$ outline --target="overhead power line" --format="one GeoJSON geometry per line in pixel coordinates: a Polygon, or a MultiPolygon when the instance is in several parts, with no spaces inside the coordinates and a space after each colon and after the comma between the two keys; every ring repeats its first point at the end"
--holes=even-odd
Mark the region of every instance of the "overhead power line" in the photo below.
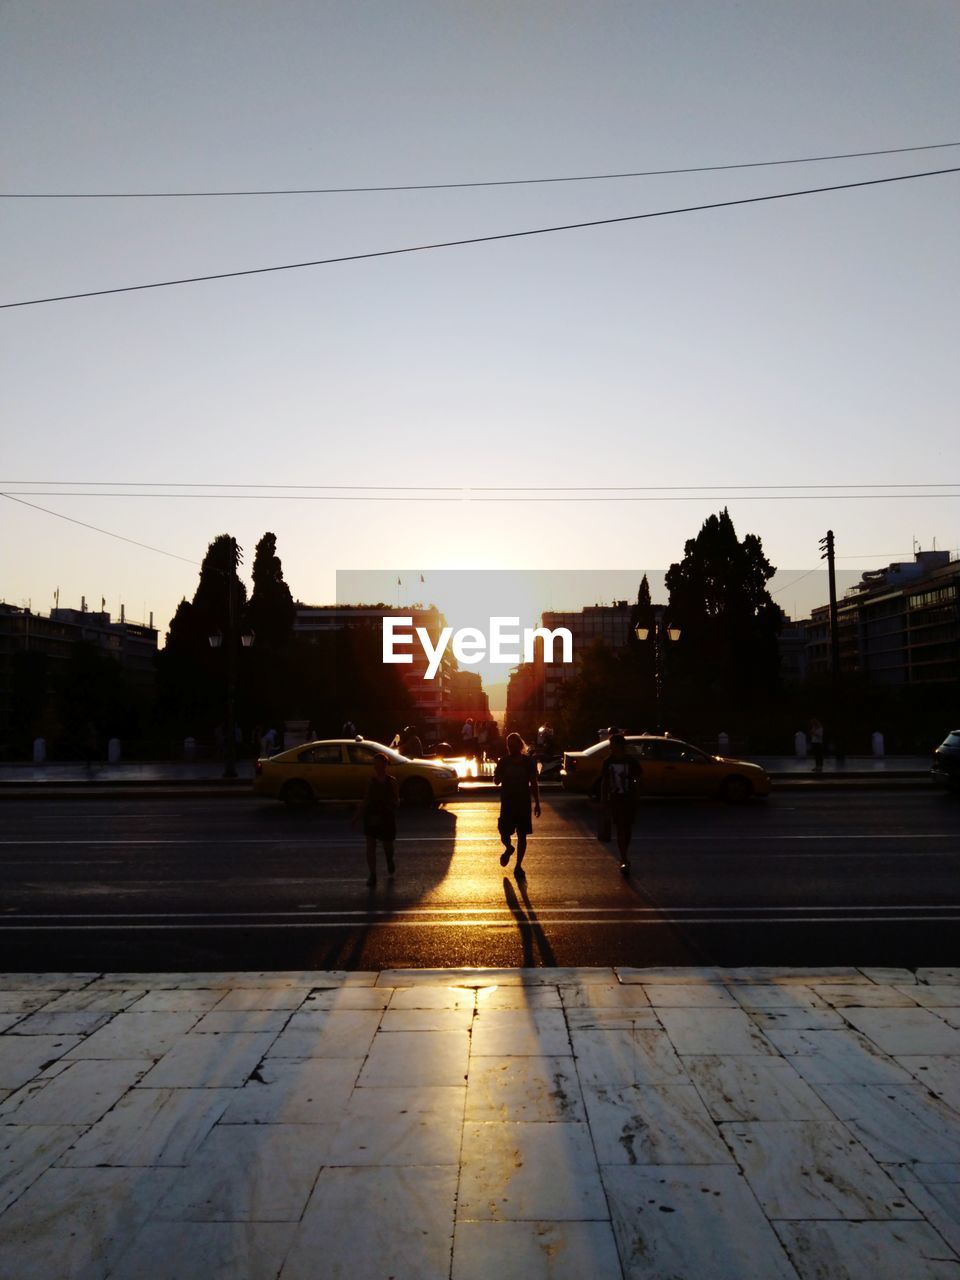
{"type": "Polygon", "coordinates": [[[815,483],[785,485],[775,484],[650,485],[636,486],[582,485],[567,486],[551,485],[512,486],[446,485],[274,484],[263,482],[169,482],[89,480],[65,481],[45,479],[0,479],[1,486],[45,485],[72,486],[63,490],[64,496],[75,488],[92,486],[152,489],[202,489],[210,491],[222,489],[357,491],[372,492],[450,492],[458,494],[493,492],[519,493],[616,492],[713,492],[726,493],[744,490],[837,490],[841,489],[884,490],[937,488],[960,488],[960,481],[873,483],[854,482],[821,484],[815,483]]]}
{"type": "Polygon", "coordinates": [[[0,199],[70,200],[81,199],[176,199],[383,193],[432,190],[448,190],[603,181],[730,171],[922,152],[960,146],[960,142],[940,143],[758,161],[645,170],[540,177],[452,182],[353,186],[217,190],[115,191],[80,192],[0,192],[0,199]]]}
{"type": "Polygon", "coordinates": [[[6,309],[170,287],[219,280],[296,270],[342,263],[418,253],[447,248],[530,237],[731,207],[741,206],[902,182],[960,172],[960,166],[942,169],[738,199],[721,201],[629,215],[501,233],[307,261],[210,274],[2,303],[0,309],[6,309]]]}
{"type": "Polygon", "coordinates": [[[103,529],[38,505],[25,501],[21,498],[8,493],[0,493],[0,497],[20,504],[43,513],[69,522],[110,537],[115,538],[144,549],[182,561],[186,563],[195,565],[200,563],[190,559],[138,541],[115,532],[103,529]]]}
{"type": "MultiPolygon", "coordinates": [[[[160,493],[143,490],[57,490],[19,490],[20,495],[49,497],[122,498],[173,500],[231,501],[246,500],[280,502],[395,503],[561,503],[647,503],[704,502],[705,494],[617,494],[571,495],[534,493],[523,496],[512,494],[475,496],[479,491],[464,490],[445,494],[377,493],[300,493],[179,492],[160,493]]],[[[817,492],[797,493],[722,493],[714,495],[734,502],[876,500],[882,501],[903,500],[957,499],[959,492],[884,493],[870,492],[817,492]]],[[[14,497],[8,493],[0,496],[14,497]]]]}

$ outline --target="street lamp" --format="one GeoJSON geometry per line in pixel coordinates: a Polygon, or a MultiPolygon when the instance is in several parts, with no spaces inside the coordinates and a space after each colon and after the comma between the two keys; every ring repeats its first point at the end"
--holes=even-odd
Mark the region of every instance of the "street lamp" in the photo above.
{"type": "Polygon", "coordinates": [[[639,641],[644,642],[649,638],[653,639],[654,649],[655,692],[655,716],[657,733],[662,733],[661,714],[663,683],[663,644],[665,636],[671,643],[680,640],[681,632],[679,627],[669,626],[664,622],[664,608],[656,608],[654,612],[653,625],[648,627],[639,622],[635,628],[635,635],[639,641]]]}

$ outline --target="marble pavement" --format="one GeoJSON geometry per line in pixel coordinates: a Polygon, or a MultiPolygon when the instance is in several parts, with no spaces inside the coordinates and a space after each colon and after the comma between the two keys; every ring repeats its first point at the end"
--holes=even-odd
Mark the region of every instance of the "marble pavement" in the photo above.
{"type": "Polygon", "coordinates": [[[540,1280],[933,1280],[960,1279],[960,970],[577,969],[165,974],[0,974],[0,1275],[18,1280],[342,1280],[540,1280]]]}

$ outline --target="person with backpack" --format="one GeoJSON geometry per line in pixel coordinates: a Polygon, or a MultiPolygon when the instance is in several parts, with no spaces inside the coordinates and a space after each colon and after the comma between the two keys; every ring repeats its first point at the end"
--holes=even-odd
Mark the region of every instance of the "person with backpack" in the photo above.
{"type": "Polygon", "coordinates": [[[638,760],[628,753],[625,736],[618,731],[610,734],[610,752],[603,764],[601,774],[601,800],[609,815],[610,822],[615,832],[620,859],[620,871],[626,876],[630,871],[629,851],[636,811],[636,805],[642,773],[638,760]]]}
{"type": "Polygon", "coordinates": [[[506,739],[507,754],[498,761],[494,774],[494,783],[501,788],[501,808],[497,826],[505,849],[499,858],[501,866],[506,867],[514,851],[512,839],[516,833],[516,860],[514,877],[521,882],[527,877],[522,865],[526,850],[527,836],[532,833],[531,801],[533,816],[540,818],[541,812],[536,762],[528,753],[522,737],[517,733],[510,733],[506,739]]]}

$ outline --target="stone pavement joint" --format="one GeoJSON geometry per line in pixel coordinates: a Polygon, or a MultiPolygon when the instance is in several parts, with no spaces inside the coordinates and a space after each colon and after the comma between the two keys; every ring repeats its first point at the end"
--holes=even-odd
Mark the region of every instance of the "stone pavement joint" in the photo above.
{"type": "Polygon", "coordinates": [[[960,969],[705,967],[695,969],[641,968],[37,974],[0,974],[0,1275],[36,1280],[314,1280],[480,1280],[641,1280],[888,1280],[960,1277],[960,969]]]}

